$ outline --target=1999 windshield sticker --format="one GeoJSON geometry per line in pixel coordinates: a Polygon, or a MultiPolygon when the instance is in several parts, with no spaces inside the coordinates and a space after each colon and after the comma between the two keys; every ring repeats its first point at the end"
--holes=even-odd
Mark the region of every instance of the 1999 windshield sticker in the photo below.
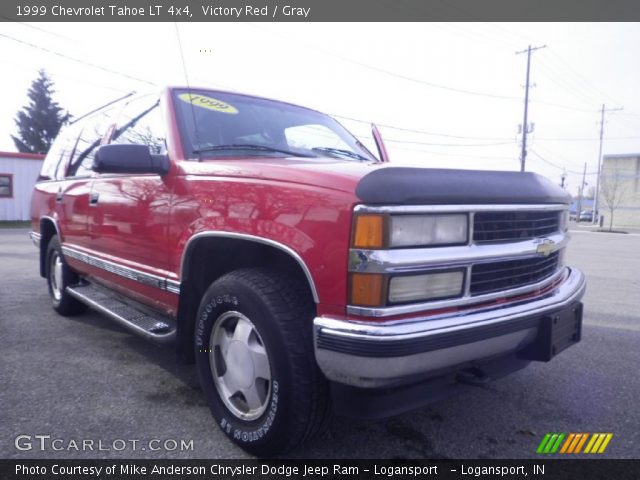
{"type": "Polygon", "coordinates": [[[223,113],[233,114],[237,114],[238,110],[234,107],[212,97],[198,94],[184,93],[178,95],[178,98],[186,103],[190,103],[195,106],[223,113]]]}

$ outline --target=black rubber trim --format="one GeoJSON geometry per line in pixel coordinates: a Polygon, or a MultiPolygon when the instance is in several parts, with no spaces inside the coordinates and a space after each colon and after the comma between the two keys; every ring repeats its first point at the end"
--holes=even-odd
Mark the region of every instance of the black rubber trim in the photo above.
{"type": "Polygon", "coordinates": [[[384,388],[359,388],[337,383],[331,383],[332,405],[334,412],[338,415],[364,420],[377,420],[401,414],[424,406],[446,398],[453,394],[460,394],[472,392],[475,387],[460,382],[460,374],[464,373],[464,369],[471,367],[476,371],[480,372],[490,381],[496,380],[527,366],[530,362],[518,358],[513,354],[509,354],[486,359],[480,362],[469,362],[449,368],[433,377],[401,379],[399,384],[384,388]]]}
{"type": "Polygon", "coordinates": [[[367,338],[344,337],[328,334],[322,330],[318,333],[317,342],[317,348],[360,357],[385,358],[409,356],[472,343],[530,328],[538,327],[542,321],[544,317],[558,313],[562,311],[576,308],[575,304],[563,309],[542,315],[524,317],[492,325],[472,327],[459,331],[431,335],[427,337],[393,340],[372,340],[371,337],[367,338]]]}
{"type": "Polygon", "coordinates": [[[440,204],[444,205],[457,204],[549,204],[553,203],[570,204],[570,197],[567,192],[540,175],[530,172],[491,171],[439,169],[400,167],[382,167],[364,176],[360,181],[356,189],[356,194],[365,204],[440,204]]]}

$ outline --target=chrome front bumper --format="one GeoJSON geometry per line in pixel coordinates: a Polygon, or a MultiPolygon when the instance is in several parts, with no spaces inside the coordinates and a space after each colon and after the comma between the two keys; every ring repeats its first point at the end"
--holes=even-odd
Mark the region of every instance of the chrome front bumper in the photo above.
{"type": "Polygon", "coordinates": [[[410,321],[382,323],[365,323],[326,317],[314,318],[314,342],[316,359],[320,368],[329,380],[352,386],[371,388],[382,387],[399,383],[404,379],[419,376],[427,377],[432,373],[467,363],[518,351],[535,340],[540,323],[544,316],[570,307],[580,301],[586,289],[585,277],[579,270],[567,268],[564,280],[552,291],[538,299],[503,307],[455,314],[447,317],[410,319],[410,321]]]}

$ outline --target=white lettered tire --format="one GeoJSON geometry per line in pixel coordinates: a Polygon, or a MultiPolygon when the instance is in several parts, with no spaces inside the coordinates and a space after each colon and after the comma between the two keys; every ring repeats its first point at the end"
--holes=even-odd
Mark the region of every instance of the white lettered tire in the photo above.
{"type": "Polygon", "coordinates": [[[211,285],[203,296],[196,321],[195,336],[196,364],[201,384],[213,415],[222,431],[233,441],[247,451],[257,456],[266,457],[283,453],[311,438],[321,430],[329,411],[327,384],[315,361],[313,350],[312,325],[314,305],[300,287],[278,272],[257,268],[239,270],[226,274],[211,285]]]}

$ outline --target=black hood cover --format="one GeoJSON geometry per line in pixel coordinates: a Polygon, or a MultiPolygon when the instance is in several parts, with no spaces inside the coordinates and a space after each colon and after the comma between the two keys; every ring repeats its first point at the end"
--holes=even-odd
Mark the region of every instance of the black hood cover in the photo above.
{"type": "Polygon", "coordinates": [[[374,171],[364,176],[360,181],[356,189],[356,195],[366,204],[425,204],[429,205],[466,204],[529,204],[570,203],[570,197],[568,193],[545,178],[537,174],[529,172],[493,171],[440,169],[400,167],[386,167],[374,171]]]}

